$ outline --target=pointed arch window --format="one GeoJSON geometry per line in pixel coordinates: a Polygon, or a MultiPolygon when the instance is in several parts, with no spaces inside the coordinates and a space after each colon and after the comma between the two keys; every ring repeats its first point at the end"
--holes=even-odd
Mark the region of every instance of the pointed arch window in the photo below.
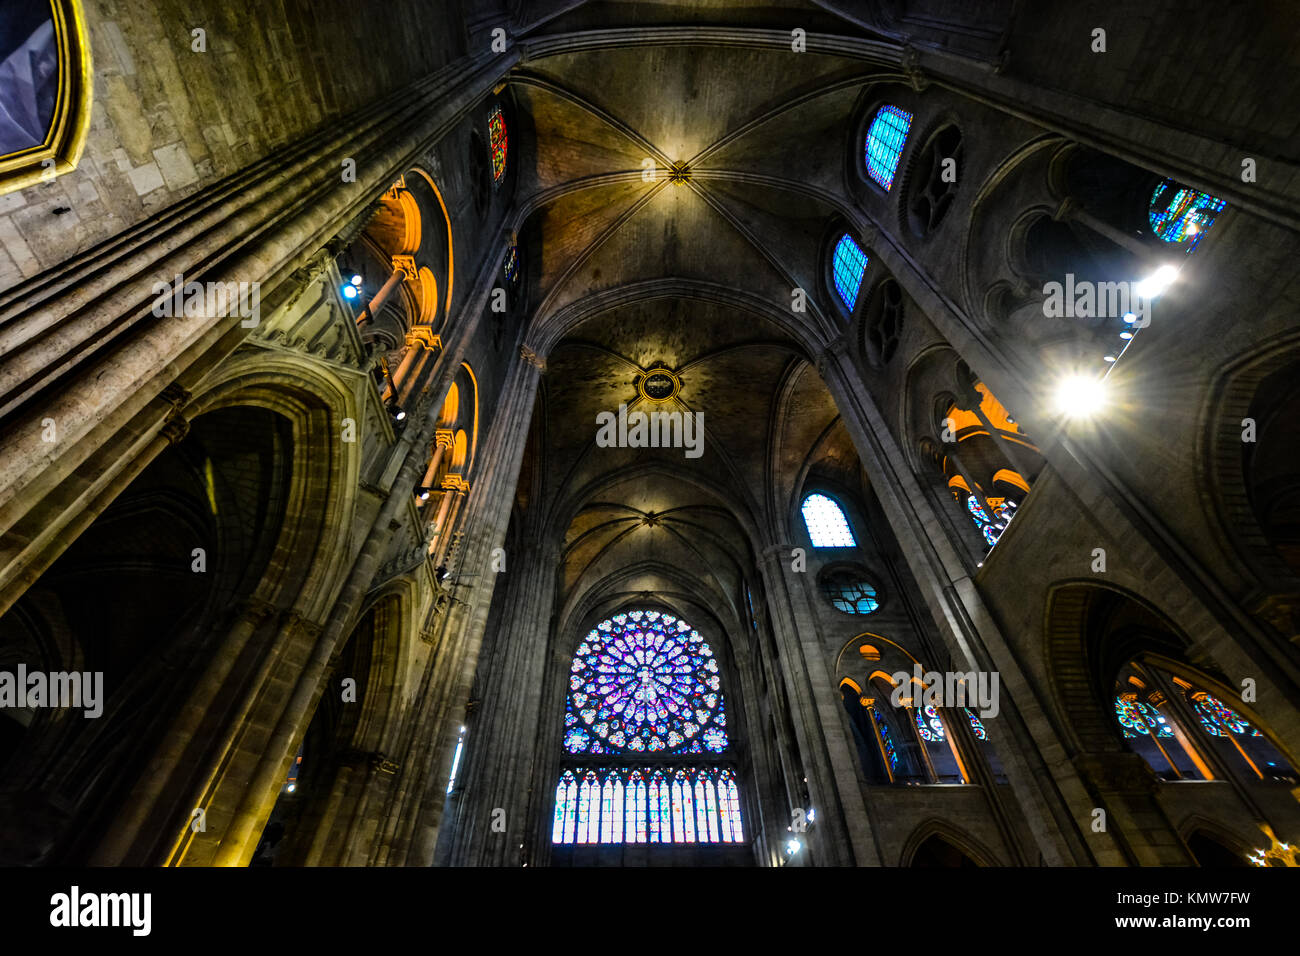
{"type": "Polygon", "coordinates": [[[506,170],[508,140],[506,125],[502,110],[499,105],[494,105],[488,117],[488,127],[491,157],[494,184],[499,185],[503,178],[506,170]]]}
{"type": "Polygon", "coordinates": [[[570,671],[563,743],[567,761],[576,765],[563,769],[556,790],[552,842],[557,844],[682,843],[739,843],[744,841],[738,786],[734,770],[723,761],[731,746],[719,664],[711,647],[687,622],[657,610],[633,610],[602,621],[578,644],[570,671]]]}
{"type": "Polygon", "coordinates": [[[1114,700],[1115,716],[1126,744],[1143,758],[1158,777],[1166,780],[1215,778],[1212,754],[1217,756],[1222,768],[1233,770],[1250,779],[1297,782],[1300,776],[1266,734],[1221,699],[1183,679],[1150,665],[1132,663],[1123,669],[1117,682],[1114,700]]]}
{"type": "Polygon", "coordinates": [[[846,310],[851,313],[855,305],[868,262],[866,254],[850,235],[846,233],[841,236],[836,245],[833,256],[833,277],[835,290],[846,310]]]}
{"type": "Polygon", "coordinates": [[[885,105],[878,110],[868,130],[865,147],[865,164],[869,176],[887,191],[891,188],[912,121],[912,114],[892,105],[885,105]]]}
{"type": "Polygon", "coordinates": [[[854,547],[856,542],[843,511],[835,501],[823,494],[815,493],[805,497],[801,510],[805,525],[811,541],[814,547],[854,547]]]}

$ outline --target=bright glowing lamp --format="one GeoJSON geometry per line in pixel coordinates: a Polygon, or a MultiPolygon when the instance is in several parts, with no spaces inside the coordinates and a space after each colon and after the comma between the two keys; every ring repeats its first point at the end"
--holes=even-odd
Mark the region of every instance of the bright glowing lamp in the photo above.
{"type": "Polygon", "coordinates": [[[1068,417],[1075,418],[1086,418],[1100,410],[1105,405],[1105,393],[1103,384],[1097,378],[1085,375],[1071,375],[1062,380],[1056,390],[1055,401],[1057,410],[1068,417]]]}
{"type": "Polygon", "coordinates": [[[1164,293],[1178,276],[1178,268],[1167,264],[1161,266],[1151,275],[1137,283],[1135,291],[1139,297],[1149,301],[1164,293]]]}

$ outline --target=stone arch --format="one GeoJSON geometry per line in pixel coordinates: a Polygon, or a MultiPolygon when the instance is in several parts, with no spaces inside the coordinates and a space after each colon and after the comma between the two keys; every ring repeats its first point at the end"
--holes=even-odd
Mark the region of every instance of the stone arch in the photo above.
{"type": "Polygon", "coordinates": [[[303,732],[297,776],[292,791],[284,784],[260,837],[252,865],[346,865],[349,845],[364,844],[364,840],[347,839],[360,821],[354,818],[369,784],[393,776],[395,768],[388,759],[398,743],[393,738],[413,628],[414,581],[399,578],[371,596],[339,653],[337,662],[322,684],[322,694],[303,732]]]}
{"type": "Polygon", "coordinates": [[[41,610],[53,641],[77,650],[57,664],[103,674],[101,713],[97,720],[45,720],[6,771],[39,805],[33,811],[40,822],[20,845],[0,849],[0,855],[20,862],[81,860],[134,789],[140,769],[163,737],[166,715],[178,712],[205,668],[190,663],[207,659],[235,617],[271,590],[263,586],[287,557],[283,539],[294,522],[294,428],[283,410],[234,399],[206,409],[189,422],[187,434],[160,452],[24,594],[19,605],[41,610]]]}
{"type": "Polygon", "coordinates": [[[998,857],[973,836],[943,820],[932,818],[918,825],[909,836],[900,853],[898,865],[904,867],[945,865],[933,862],[918,862],[918,853],[924,859],[927,854],[927,845],[934,847],[936,842],[955,851],[968,862],[953,863],[948,865],[987,867],[1001,865],[998,857]]]}
{"type": "Polygon", "coordinates": [[[294,517],[278,545],[272,571],[256,595],[268,603],[294,604],[305,617],[326,613],[331,596],[327,584],[343,570],[343,558],[361,465],[360,455],[348,453],[338,437],[343,418],[363,419],[354,394],[330,371],[292,359],[278,359],[258,353],[229,364],[224,375],[186,405],[185,413],[192,418],[231,406],[261,407],[287,418],[292,429],[294,471],[289,510],[294,517]],[[294,554],[314,553],[317,557],[308,564],[293,558],[294,554]]]}
{"type": "Polygon", "coordinates": [[[1123,751],[1123,743],[1109,707],[1110,687],[1115,672],[1134,657],[1151,652],[1174,661],[1184,657],[1190,642],[1168,618],[1137,595],[1116,586],[1081,580],[1055,583],[1050,589],[1045,607],[1044,640],[1047,676],[1061,731],[1077,752],[1103,753],[1123,751]],[[1106,631],[1117,617],[1122,629],[1106,631]]]}
{"type": "MultiPolygon", "coordinates": [[[[1252,844],[1237,831],[1232,829],[1222,821],[1210,819],[1200,814],[1191,814],[1179,827],[1179,835],[1187,845],[1198,865],[1210,868],[1217,868],[1225,865],[1250,866],[1246,856],[1253,848],[1252,844]],[[1237,858],[1238,862],[1230,865],[1216,850],[1237,858]],[[1206,859],[1205,849],[1211,850],[1212,858],[1206,859]]],[[[1255,842],[1259,844],[1267,843],[1260,836],[1255,842]]]]}
{"type": "MultiPolygon", "coordinates": [[[[1258,591],[1283,593],[1300,599],[1300,570],[1289,564],[1274,546],[1254,507],[1243,438],[1246,418],[1255,418],[1257,440],[1260,429],[1258,399],[1272,397],[1274,407],[1266,411],[1275,414],[1285,408],[1286,401],[1295,402],[1294,390],[1270,396],[1260,394],[1295,365],[1300,335],[1293,334],[1271,340],[1267,345],[1241,356],[1224,367],[1210,389],[1200,415],[1201,424],[1197,457],[1200,492],[1204,513],[1210,516],[1216,539],[1226,556],[1240,558],[1258,591]]],[[[1284,613],[1278,621],[1287,636],[1296,633],[1290,614],[1284,613]]]]}

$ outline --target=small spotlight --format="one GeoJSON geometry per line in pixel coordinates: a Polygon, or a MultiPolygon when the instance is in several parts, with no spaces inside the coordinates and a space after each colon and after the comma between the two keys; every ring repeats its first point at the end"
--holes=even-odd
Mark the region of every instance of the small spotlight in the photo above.
{"type": "Polygon", "coordinates": [[[1055,396],[1056,409],[1069,417],[1078,418],[1088,417],[1098,411],[1105,403],[1105,394],[1103,385],[1097,378],[1084,375],[1073,375],[1064,379],[1058,386],[1055,396]]]}
{"type": "Polygon", "coordinates": [[[1120,338],[1126,340],[1132,339],[1135,335],[1131,332],[1127,331],[1120,332],[1120,338]]]}
{"type": "Polygon", "coordinates": [[[806,819],[809,822],[815,822],[816,819],[815,810],[814,808],[809,808],[806,819]]]}
{"type": "Polygon", "coordinates": [[[359,274],[354,274],[350,280],[351,285],[359,289],[362,286],[363,282],[362,276],[359,274]]]}
{"type": "Polygon", "coordinates": [[[787,854],[792,856],[800,850],[802,845],[797,839],[790,839],[786,845],[786,850],[787,854]]]}
{"type": "Polygon", "coordinates": [[[358,291],[356,287],[350,284],[346,284],[342,287],[341,292],[345,299],[351,300],[356,298],[358,294],[358,291]]]}
{"type": "Polygon", "coordinates": [[[1110,354],[1103,357],[1103,361],[1109,363],[1113,363],[1117,360],[1117,356],[1110,354]]]}
{"type": "Polygon", "coordinates": [[[394,420],[398,422],[403,421],[406,417],[405,411],[399,405],[391,404],[387,407],[394,420]]]}
{"type": "Polygon", "coordinates": [[[430,495],[430,490],[426,486],[420,485],[415,488],[415,496],[420,502],[427,501],[430,495]]]}
{"type": "Polygon", "coordinates": [[[1123,321],[1128,324],[1136,322],[1137,318],[1136,314],[1132,312],[1128,312],[1123,315],[1123,321]]]}
{"type": "Polygon", "coordinates": [[[296,790],[296,784],[289,784],[286,789],[290,794],[296,790]]]}
{"type": "Polygon", "coordinates": [[[450,573],[445,565],[435,569],[435,578],[438,583],[442,583],[448,578],[450,573]]]}
{"type": "Polygon", "coordinates": [[[1134,291],[1142,298],[1148,300],[1155,298],[1165,292],[1178,275],[1178,268],[1167,264],[1161,266],[1150,276],[1137,283],[1134,291]]]}

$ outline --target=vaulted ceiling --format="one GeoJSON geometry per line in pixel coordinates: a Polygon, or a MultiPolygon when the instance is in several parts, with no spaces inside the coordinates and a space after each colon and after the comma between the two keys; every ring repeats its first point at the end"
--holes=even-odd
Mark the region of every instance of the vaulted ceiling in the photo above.
{"type": "MultiPolygon", "coordinates": [[[[820,293],[826,228],[844,203],[845,147],[863,83],[883,70],[860,59],[792,52],[789,47],[643,43],[644,34],[616,26],[700,22],[766,27],[773,11],[725,4],[585,4],[523,39],[530,54],[509,81],[517,108],[532,131],[520,152],[517,200],[530,213],[520,236],[529,252],[530,344],[547,357],[541,451],[548,526],[565,535],[561,589],[571,597],[596,589],[608,598],[689,590],[719,608],[734,604],[745,567],[762,541],[784,540],[789,503],[810,466],[850,484],[861,480],[860,466],[831,398],[807,359],[845,332],[845,322],[820,293]],[[620,406],[651,410],[635,389],[637,377],[661,364],[681,377],[680,393],[665,409],[703,413],[704,453],[688,459],[681,449],[598,448],[596,415],[620,406]],[[806,311],[791,308],[795,289],[807,290],[806,311]]],[[[808,4],[790,4],[810,31],[827,18],[808,4]]]]}

